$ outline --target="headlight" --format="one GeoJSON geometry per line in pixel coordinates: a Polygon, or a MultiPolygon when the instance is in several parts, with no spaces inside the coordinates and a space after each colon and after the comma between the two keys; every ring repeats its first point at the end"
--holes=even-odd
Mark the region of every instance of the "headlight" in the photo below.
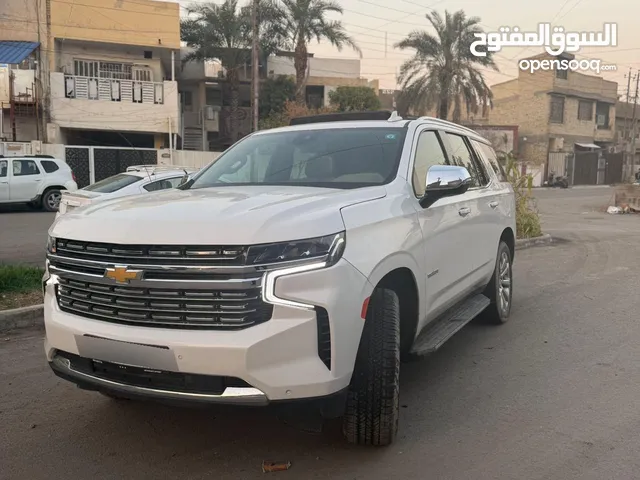
{"type": "Polygon", "coordinates": [[[346,245],[346,239],[344,231],[336,234],[301,240],[251,246],[248,251],[247,260],[248,265],[274,264],[287,262],[306,261],[325,261],[327,267],[335,264],[341,257],[346,245]]]}
{"type": "Polygon", "coordinates": [[[47,243],[46,247],[47,253],[55,254],[57,250],[56,247],[56,240],[54,237],[48,236],[47,243]]]}

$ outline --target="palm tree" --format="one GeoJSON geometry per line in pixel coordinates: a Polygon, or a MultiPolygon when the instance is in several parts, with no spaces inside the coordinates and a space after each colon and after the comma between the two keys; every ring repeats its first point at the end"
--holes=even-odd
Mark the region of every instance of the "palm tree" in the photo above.
{"type": "Polygon", "coordinates": [[[305,104],[305,95],[306,73],[308,65],[308,54],[307,45],[314,39],[319,42],[326,40],[339,50],[346,46],[350,47],[357,52],[361,53],[354,39],[348,35],[342,22],[328,19],[327,15],[331,13],[343,14],[343,9],[338,2],[330,0],[280,0],[280,19],[282,48],[295,51],[294,64],[296,72],[296,101],[301,104],[305,104]]]}
{"type": "Polygon", "coordinates": [[[440,118],[447,119],[453,103],[453,120],[459,122],[463,103],[468,113],[477,113],[480,107],[484,110],[487,105],[491,105],[492,93],[480,70],[483,66],[499,71],[493,59],[493,52],[487,52],[486,57],[477,57],[472,54],[470,48],[475,38],[474,34],[483,31],[479,25],[480,19],[476,17],[467,18],[464,11],[460,10],[452,14],[445,10],[445,18],[435,11],[425,15],[435,31],[435,35],[424,31],[414,31],[394,46],[400,49],[415,49],[415,54],[401,66],[398,80],[402,87],[399,103],[422,113],[436,106],[440,118]]]}
{"type": "MultiPolygon", "coordinates": [[[[183,64],[190,61],[219,60],[226,71],[231,92],[230,101],[230,133],[232,143],[238,139],[239,124],[240,72],[246,64],[251,62],[252,31],[250,6],[238,8],[238,0],[225,0],[223,4],[207,3],[190,5],[187,9],[188,17],[181,21],[181,39],[194,50],[183,58],[183,64]]],[[[261,0],[258,15],[262,32],[260,43],[263,55],[269,55],[276,47],[273,18],[275,11],[274,4],[269,0],[261,0]]]]}

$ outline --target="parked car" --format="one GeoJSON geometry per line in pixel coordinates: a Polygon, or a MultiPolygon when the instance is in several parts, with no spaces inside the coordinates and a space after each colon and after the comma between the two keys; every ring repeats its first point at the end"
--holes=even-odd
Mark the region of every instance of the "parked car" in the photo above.
{"type": "Polygon", "coordinates": [[[27,204],[32,208],[43,208],[47,211],[53,212],[58,210],[62,191],[75,191],[77,187],[75,176],[69,166],[62,160],[46,155],[35,155],[33,156],[24,156],[8,157],[0,156],[0,204],[19,203],[27,204]]]}
{"type": "Polygon", "coordinates": [[[51,226],[46,266],[44,312],[47,360],[57,376],[112,397],[253,405],[301,403],[324,417],[344,416],[343,431],[350,443],[388,446],[395,438],[398,424],[400,359],[432,353],[477,315],[497,325],[509,320],[512,300],[512,266],[515,250],[515,197],[489,142],[472,130],[445,121],[425,117],[413,120],[375,113],[323,115],[297,121],[298,125],[253,133],[238,142],[179,189],[91,206],[61,217],[51,226]]]}
{"type": "Polygon", "coordinates": [[[58,216],[62,215],[73,209],[100,201],[174,188],[187,180],[190,175],[194,174],[198,170],[188,167],[144,165],[127,167],[126,172],[114,175],[73,192],[63,192],[58,216]]]}

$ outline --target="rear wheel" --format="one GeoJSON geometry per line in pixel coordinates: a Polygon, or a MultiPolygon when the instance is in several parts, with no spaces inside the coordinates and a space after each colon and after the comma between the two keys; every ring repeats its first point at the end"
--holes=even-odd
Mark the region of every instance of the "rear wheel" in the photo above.
{"type": "Polygon", "coordinates": [[[486,288],[485,293],[491,301],[490,305],[486,308],[482,315],[483,319],[490,323],[497,324],[502,324],[508,321],[511,309],[513,289],[512,270],[512,256],[511,251],[505,241],[500,241],[498,249],[496,263],[494,273],[489,283],[486,288]]]}
{"type": "Polygon", "coordinates": [[[42,199],[42,203],[43,207],[46,211],[53,212],[59,211],[58,210],[61,198],[61,191],[57,189],[50,189],[45,192],[42,199]]]}
{"type": "Polygon", "coordinates": [[[391,290],[378,288],[371,297],[356,360],[354,371],[349,389],[343,427],[343,432],[348,442],[363,445],[385,446],[392,443],[397,433],[399,412],[400,329],[400,306],[397,294],[391,290]]]}

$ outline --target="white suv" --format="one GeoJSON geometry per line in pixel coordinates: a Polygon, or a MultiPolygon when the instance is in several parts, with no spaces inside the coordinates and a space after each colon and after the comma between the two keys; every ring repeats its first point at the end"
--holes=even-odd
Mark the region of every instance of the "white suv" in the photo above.
{"type": "Polygon", "coordinates": [[[0,204],[7,203],[24,203],[33,208],[42,208],[51,212],[57,211],[63,190],[73,191],[77,189],[75,177],[70,167],[63,161],[47,155],[36,155],[34,156],[8,157],[0,156],[0,204]]]}
{"type": "Polygon", "coordinates": [[[391,443],[397,432],[400,359],[433,352],[479,313],[493,323],[504,323],[510,315],[512,293],[511,275],[515,244],[515,199],[489,142],[469,129],[431,118],[405,120],[388,113],[377,121],[383,112],[300,118],[296,126],[258,132],[241,140],[179,189],[89,206],[60,217],[49,231],[45,293],[46,357],[55,373],[79,386],[115,397],[252,405],[297,401],[307,403],[325,417],[344,415],[344,434],[353,443],[383,445],[391,443]]]}

